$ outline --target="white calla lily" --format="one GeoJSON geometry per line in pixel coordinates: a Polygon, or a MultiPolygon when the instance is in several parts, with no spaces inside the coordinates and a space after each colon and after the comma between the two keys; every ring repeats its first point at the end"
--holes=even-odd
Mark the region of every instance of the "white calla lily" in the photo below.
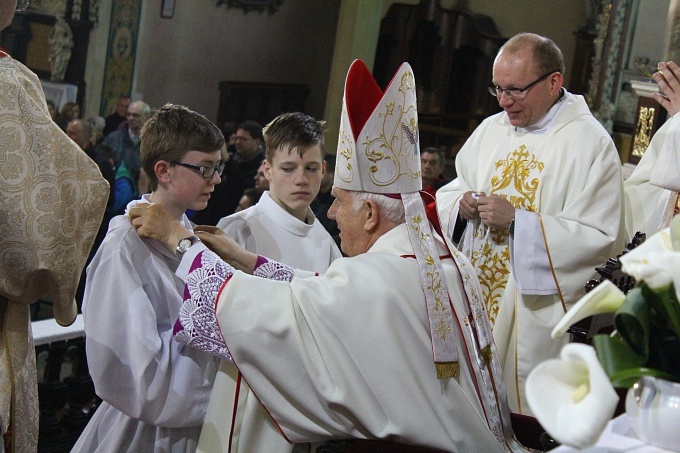
{"type": "Polygon", "coordinates": [[[563,347],[559,358],[545,361],[529,373],[526,383],[526,394],[529,405],[538,421],[554,439],[563,444],[578,448],[582,448],[595,444],[607,423],[613,417],[619,398],[598,360],[593,347],[578,343],[569,343],[563,347]]]}
{"type": "Polygon", "coordinates": [[[643,281],[652,289],[662,288],[668,286],[673,279],[670,269],[667,265],[668,258],[675,254],[672,248],[670,230],[667,228],[650,237],[643,243],[620,257],[620,261],[622,264],[622,271],[633,277],[638,281],[643,281]]]}
{"type": "Polygon", "coordinates": [[[631,251],[621,256],[622,271],[632,276],[638,281],[643,281],[653,290],[663,290],[672,282],[675,288],[676,295],[680,301],[680,250],[673,249],[680,245],[680,216],[675,217],[672,226],[659,232],[631,251]]]}
{"type": "Polygon", "coordinates": [[[569,309],[557,324],[551,333],[552,338],[555,339],[562,337],[570,326],[579,321],[590,316],[606,313],[613,313],[622,305],[625,299],[625,294],[609,280],[605,280],[598,285],[578,301],[573,307],[569,309]]]}

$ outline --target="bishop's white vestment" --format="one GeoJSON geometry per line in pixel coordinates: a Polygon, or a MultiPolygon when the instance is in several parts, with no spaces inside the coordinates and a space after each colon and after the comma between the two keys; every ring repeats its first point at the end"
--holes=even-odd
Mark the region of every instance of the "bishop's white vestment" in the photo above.
{"type": "Polygon", "coordinates": [[[436,196],[443,230],[451,236],[458,217],[458,203],[463,193],[470,191],[503,196],[516,208],[514,238],[507,231],[488,227],[479,220],[468,222],[459,246],[469,257],[478,274],[492,325],[494,339],[500,355],[511,411],[530,414],[524,395],[524,382],[529,371],[540,362],[558,356],[563,343],[550,338],[551,330],[567,309],[585,293],[584,284],[595,275],[594,269],[623,248],[623,194],[619,155],[610,136],[590,112],[582,96],[565,93],[538,124],[527,130],[511,126],[505,111],[487,118],[466,142],[456,159],[457,179],[440,189],[436,196]]]}
{"type": "MultiPolygon", "coordinates": [[[[223,230],[240,245],[250,251],[296,268],[324,274],[332,261],[343,256],[331,236],[315,218],[310,208],[304,223],[286,211],[270,197],[269,191],[265,191],[256,205],[221,219],[217,226],[223,230]]],[[[265,410],[246,384],[233,362],[222,360],[218,371],[199,444],[198,450],[208,452],[229,451],[229,445],[233,445],[231,451],[260,451],[264,448],[273,449],[275,444],[280,444],[282,449],[288,449],[292,447],[280,433],[265,410]]]]}
{"type": "MultiPolygon", "coordinates": [[[[504,400],[502,381],[482,385],[474,378],[480,371],[476,364],[483,358],[466,347],[473,342],[471,324],[478,324],[470,317],[462,317],[469,294],[481,298],[472,267],[464,257],[453,259],[438,241],[443,269],[456,315],[456,345],[460,359],[460,372],[456,379],[436,379],[425,299],[406,224],[401,224],[380,237],[365,254],[334,261],[323,276],[297,270],[291,281],[269,280],[234,271],[224,272],[225,264],[201,244],[193,245],[183,258],[176,274],[187,280],[187,292],[191,297],[184,302],[179,321],[184,329],[176,336],[214,353],[229,354],[252,390],[284,437],[294,443],[352,438],[389,440],[397,443],[427,446],[458,452],[478,451],[493,452],[519,448],[514,441],[504,442],[502,432],[493,432],[487,419],[498,418],[500,409],[495,401],[504,400]],[[494,406],[483,410],[479,391],[493,392],[494,406]],[[221,281],[217,300],[202,301],[221,281]]],[[[273,450],[261,444],[259,451],[284,451],[279,444],[273,450]]],[[[483,311],[478,318],[487,323],[483,311]]],[[[433,276],[435,285],[442,276],[433,276]]],[[[489,355],[496,353],[491,343],[489,355]]]]}
{"type": "MultiPolygon", "coordinates": [[[[191,452],[196,450],[218,363],[217,359],[206,353],[173,341],[173,327],[178,315],[184,289],[183,282],[175,274],[180,259],[159,242],[139,237],[126,214],[112,218],[106,236],[88,268],[83,308],[88,366],[98,395],[103,400],[74,447],[73,452],[104,452],[135,451],[191,452]]],[[[149,200],[146,194],[143,200],[130,201],[128,208],[149,200]]],[[[192,225],[184,215],[180,221],[190,231],[192,225]]]]}

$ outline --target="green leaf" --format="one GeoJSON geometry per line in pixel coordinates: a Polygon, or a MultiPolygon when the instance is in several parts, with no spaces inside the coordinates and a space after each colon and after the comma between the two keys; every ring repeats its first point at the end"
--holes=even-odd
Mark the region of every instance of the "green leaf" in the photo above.
{"type": "Polygon", "coordinates": [[[605,372],[612,382],[613,386],[626,386],[619,383],[615,383],[614,380],[617,374],[633,369],[639,369],[644,367],[645,363],[645,357],[635,353],[631,347],[618,335],[613,336],[605,335],[597,335],[593,337],[593,345],[596,351],[597,356],[605,372]]]}
{"type": "Polygon", "coordinates": [[[651,308],[647,301],[650,297],[654,297],[644,290],[649,288],[645,285],[641,285],[634,288],[628,293],[625,300],[614,316],[614,324],[618,332],[621,336],[635,353],[642,356],[646,362],[649,354],[649,340],[651,317],[651,308]]]}
{"type": "Polygon", "coordinates": [[[641,367],[631,368],[620,371],[609,377],[613,386],[619,388],[629,388],[639,379],[644,376],[650,376],[668,380],[672,380],[672,375],[656,369],[641,367]]]}

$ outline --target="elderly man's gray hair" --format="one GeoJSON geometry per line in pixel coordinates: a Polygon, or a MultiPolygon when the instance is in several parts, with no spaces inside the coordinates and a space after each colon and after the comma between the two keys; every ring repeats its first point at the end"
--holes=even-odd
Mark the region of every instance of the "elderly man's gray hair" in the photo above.
{"type": "Polygon", "coordinates": [[[400,224],[405,222],[405,214],[403,204],[401,199],[394,199],[381,194],[377,194],[365,192],[352,191],[353,199],[353,205],[355,212],[359,210],[363,203],[368,200],[371,200],[377,204],[380,209],[380,213],[393,223],[400,224]]]}

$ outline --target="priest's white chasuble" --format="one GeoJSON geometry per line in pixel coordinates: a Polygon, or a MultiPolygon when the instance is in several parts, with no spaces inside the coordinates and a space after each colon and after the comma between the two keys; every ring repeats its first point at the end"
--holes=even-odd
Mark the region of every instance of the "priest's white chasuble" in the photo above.
{"type": "Polygon", "coordinates": [[[489,227],[477,220],[468,222],[458,247],[468,255],[477,271],[500,357],[511,411],[530,414],[524,395],[524,380],[531,369],[540,362],[557,356],[564,342],[549,338],[552,328],[571,305],[585,293],[584,284],[595,275],[594,269],[622,249],[623,239],[622,183],[619,156],[609,135],[592,115],[582,97],[567,93],[532,130],[516,128],[509,123],[506,112],[502,112],[485,120],[465,143],[456,160],[458,178],[438,191],[437,202],[444,231],[451,235],[458,217],[458,202],[466,191],[503,196],[516,208],[514,238],[507,231],[489,227]]]}

